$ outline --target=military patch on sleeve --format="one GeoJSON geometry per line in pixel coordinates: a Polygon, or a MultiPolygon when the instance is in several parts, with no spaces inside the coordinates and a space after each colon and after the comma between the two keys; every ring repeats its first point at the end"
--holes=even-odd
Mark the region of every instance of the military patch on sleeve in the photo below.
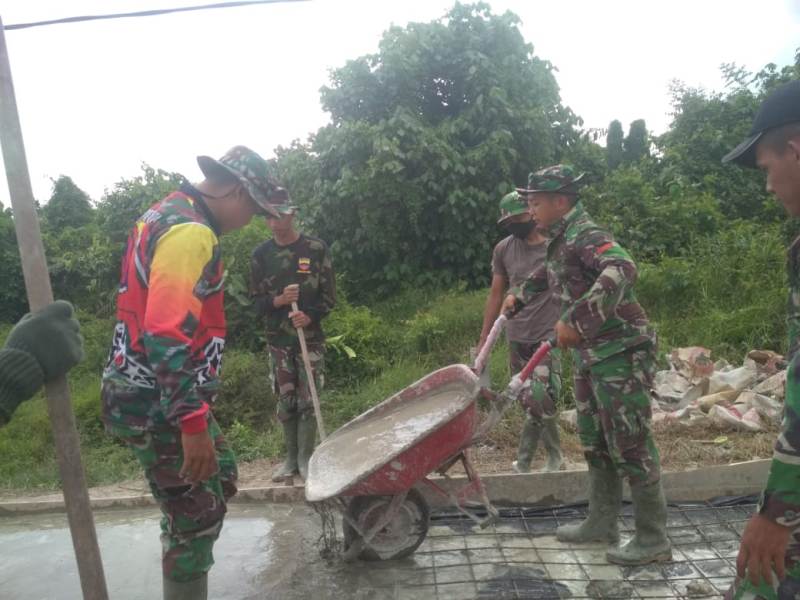
{"type": "Polygon", "coordinates": [[[310,273],[311,267],[311,258],[298,258],[298,268],[297,273],[302,274],[306,274],[310,273]]]}
{"type": "Polygon", "coordinates": [[[596,255],[599,255],[598,256],[603,254],[609,250],[614,246],[614,242],[608,242],[598,247],[597,250],[596,255]]]}

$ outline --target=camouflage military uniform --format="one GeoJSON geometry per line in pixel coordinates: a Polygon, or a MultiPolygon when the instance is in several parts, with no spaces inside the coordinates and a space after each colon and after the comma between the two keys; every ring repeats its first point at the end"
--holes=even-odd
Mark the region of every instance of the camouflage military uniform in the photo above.
{"type": "Polygon", "coordinates": [[[292,415],[302,415],[314,410],[301,354],[297,332],[289,318],[290,307],[275,308],[274,299],[281,294],[286,286],[297,283],[300,287],[298,308],[311,318],[311,323],[304,329],[317,390],[321,390],[324,382],[324,335],[320,322],[335,306],[335,280],[329,250],[323,241],[301,233],[299,237],[292,245],[280,246],[273,240],[269,240],[258,247],[253,253],[251,263],[251,292],[256,301],[258,313],[266,316],[266,330],[272,369],[273,386],[278,397],[277,414],[280,421],[284,422],[292,415]]]}
{"type": "MultiPolygon", "coordinates": [[[[535,369],[532,375],[530,388],[524,389],[519,398],[520,402],[525,410],[534,422],[541,425],[545,418],[555,418],[557,414],[556,402],[560,395],[561,385],[561,371],[560,354],[558,350],[553,350],[535,369]]],[[[519,373],[539,346],[539,343],[529,343],[509,341],[509,359],[512,373],[519,373]]]]}
{"type": "Polygon", "coordinates": [[[118,321],[102,384],[102,417],[108,431],[128,444],[143,467],[152,492],[162,509],[163,576],[177,582],[190,581],[206,573],[213,564],[212,546],[221,529],[227,500],[236,493],[237,469],[233,453],[227,445],[209,409],[217,396],[225,331],[222,294],[223,272],[215,222],[198,192],[188,185],[149,209],[137,223],[129,239],[118,297],[118,321]],[[207,429],[215,443],[220,473],[193,488],[178,474],[183,463],[181,432],[195,433],[207,429]]]}
{"type": "MultiPolygon", "coordinates": [[[[236,493],[237,468],[233,452],[226,443],[210,409],[219,391],[222,356],[226,333],[223,296],[224,273],[219,246],[220,227],[199,190],[187,183],[145,212],[135,224],[129,236],[123,260],[117,298],[117,319],[109,358],[103,373],[101,395],[103,421],[108,431],[126,443],[140,461],[153,494],[162,512],[162,564],[165,598],[188,597],[205,598],[206,574],[213,564],[212,547],[221,530],[228,500],[236,493]],[[215,446],[218,472],[202,483],[189,485],[180,474],[184,461],[182,435],[199,435],[206,431],[215,446]]],[[[236,146],[218,161],[206,156],[198,157],[198,165],[208,180],[238,182],[263,213],[275,216],[279,214],[269,201],[284,190],[269,176],[268,165],[258,154],[243,146],[236,146]]]]}
{"type": "MultiPolygon", "coordinates": [[[[768,478],[759,503],[758,512],[763,519],[791,529],[784,557],[786,578],[779,582],[773,572],[773,587],[767,585],[753,586],[748,578],[728,591],[726,598],[746,599],[785,600],[800,598],[800,236],[788,248],[787,267],[789,290],[787,308],[788,344],[784,415],[781,432],[776,441],[768,478]]],[[[772,89],[759,107],[746,139],[723,157],[722,162],[749,168],[762,167],[766,174],[767,189],[783,206],[789,216],[795,216],[798,187],[795,159],[788,143],[797,137],[795,130],[800,124],[800,80],[795,79],[781,84],[772,89]],[[781,140],[781,129],[788,128],[785,139],[781,140]],[[769,142],[768,137],[774,133],[779,134],[769,142]]],[[[765,539],[765,531],[773,528],[752,520],[746,529],[738,559],[746,559],[749,578],[750,562],[761,562],[761,572],[772,559],[763,543],[754,540],[765,539]],[[744,557],[743,550],[750,550],[744,557]]]]}
{"type": "Polygon", "coordinates": [[[786,578],[780,583],[773,574],[774,587],[763,584],[755,588],[747,579],[726,593],[726,599],[747,600],[793,600],[800,597],[800,292],[800,236],[789,247],[787,266],[789,284],[788,319],[789,352],[787,356],[789,363],[786,380],[784,417],[781,435],[777,439],[768,479],[759,504],[758,512],[780,525],[794,528],[785,555],[786,578]]]}
{"type": "Polygon", "coordinates": [[[659,457],[650,432],[650,396],[655,350],[655,335],[642,308],[636,300],[632,287],[637,268],[628,253],[617,244],[610,235],[592,223],[579,201],[572,210],[550,228],[547,262],[514,292],[523,305],[537,294],[549,291],[548,275],[560,284],[562,307],[561,320],[575,328],[583,340],[573,353],[576,367],[575,390],[579,433],[588,462],[600,468],[615,467],[633,483],[657,482],[660,477],[659,457]]]}

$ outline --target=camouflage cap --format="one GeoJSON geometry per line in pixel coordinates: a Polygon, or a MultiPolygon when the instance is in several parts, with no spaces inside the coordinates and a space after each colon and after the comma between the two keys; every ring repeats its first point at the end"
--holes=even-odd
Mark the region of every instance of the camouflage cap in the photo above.
{"type": "Polygon", "coordinates": [[[529,174],[528,183],[528,188],[523,190],[517,190],[525,194],[546,193],[575,193],[574,185],[576,184],[584,177],[585,173],[577,174],[573,166],[565,164],[560,164],[545,168],[529,174]]]}
{"type": "Polygon", "coordinates": [[[514,191],[502,197],[499,205],[501,215],[497,222],[498,224],[502,224],[510,218],[520,214],[528,213],[529,209],[527,203],[517,191],[514,191]]]}
{"type": "Polygon", "coordinates": [[[197,162],[202,172],[207,178],[222,179],[232,177],[243,185],[254,202],[267,213],[274,216],[280,216],[280,212],[273,205],[281,195],[286,196],[288,203],[288,194],[269,173],[269,165],[260,155],[244,146],[236,146],[231,149],[220,159],[216,160],[208,156],[197,156],[197,162]]]}

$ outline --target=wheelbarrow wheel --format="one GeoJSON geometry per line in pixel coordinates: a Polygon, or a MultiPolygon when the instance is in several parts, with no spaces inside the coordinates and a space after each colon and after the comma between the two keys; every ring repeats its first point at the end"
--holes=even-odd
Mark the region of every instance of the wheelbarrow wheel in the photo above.
{"type": "MultiPolygon", "coordinates": [[[[345,552],[354,545],[363,547],[357,555],[363,560],[371,561],[399,559],[411,555],[425,539],[429,527],[430,509],[424,498],[417,490],[411,488],[393,519],[365,545],[359,533],[344,519],[343,528],[345,552]]],[[[346,513],[362,532],[367,532],[385,515],[393,496],[358,496],[351,501],[346,513]]]]}

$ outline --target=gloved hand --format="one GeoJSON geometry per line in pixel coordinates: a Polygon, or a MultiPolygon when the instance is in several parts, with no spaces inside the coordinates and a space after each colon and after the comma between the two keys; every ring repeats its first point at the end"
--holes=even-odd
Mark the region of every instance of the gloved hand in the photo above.
{"type": "Polygon", "coordinates": [[[18,404],[32,396],[46,382],[65,374],[83,358],[83,340],[79,332],[79,324],[73,316],[73,308],[67,301],[57,301],[38,312],[25,315],[10,332],[4,348],[0,352],[0,422],[9,419],[18,404]]]}
{"type": "Polygon", "coordinates": [[[14,349],[29,353],[36,359],[43,373],[44,381],[47,382],[64,374],[81,361],[84,355],[82,338],[78,321],[74,318],[72,305],[68,302],[59,299],[38,312],[26,314],[11,331],[6,341],[5,349],[14,349]]]}

